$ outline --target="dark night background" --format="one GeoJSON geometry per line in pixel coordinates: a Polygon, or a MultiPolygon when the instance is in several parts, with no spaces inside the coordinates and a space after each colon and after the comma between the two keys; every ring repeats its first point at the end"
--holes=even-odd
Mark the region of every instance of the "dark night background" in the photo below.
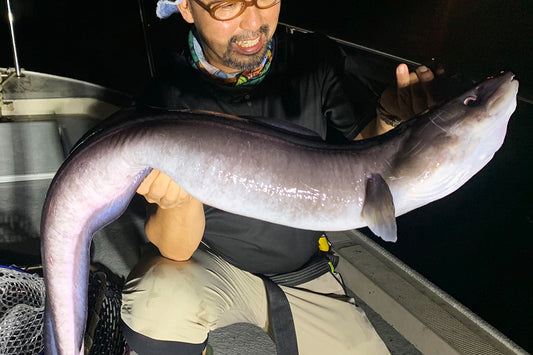
{"type": "MultiPolygon", "coordinates": [[[[531,332],[533,325],[533,285],[530,271],[533,265],[532,151],[533,104],[527,102],[533,100],[533,44],[533,2],[528,0],[414,1],[381,0],[377,1],[332,1],[315,6],[306,1],[284,1],[280,21],[305,28],[322,31],[333,36],[424,63],[433,64],[432,58],[446,65],[450,72],[459,72],[477,80],[503,69],[515,71],[521,82],[520,96],[524,98],[510,122],[506,141],[491,163],[457,192],[441,200],[399,218],[399,241],[395,244],[380,243],[410,266],[472,310],[528,351],[533,351],[531,332]]],[[[136,95],[150,77],[137,1],[109,1],[99,0],[75,3],[61,0],[14,0],[19,58],[23,68],[85,80],[136,95]]],[[[148,32],[156,44],[162,38],[169,47],[176,38],[169,23],[181,27],[180,18],[175,16],[164,26],[154,17],[155,1],[149,0],[143,5],[147,11],[148,32]]],[[[4,1],[0,6],[0,67],[13,66],[4,1]]]]}

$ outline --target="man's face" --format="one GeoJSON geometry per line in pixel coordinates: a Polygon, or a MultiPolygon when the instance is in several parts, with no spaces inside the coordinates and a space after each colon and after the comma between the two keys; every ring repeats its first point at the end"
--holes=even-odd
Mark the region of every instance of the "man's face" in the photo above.
{"type": "MultiPolygon", "coordinates": [[[[213,18],[207,11],[191,0],[185,0],[178,7],[184,19],[190,23],[194,23],[206,60],[212,65],[228,73],[252,69],[258,66],[264,57],[268,43],[274,34],[278,21],[280,7],[279,3],[267,9],[259,9],[254,6],[248,7],[241,15],[234,19],[226,21],[220,21],[213,18]]],[[[214,0],[199,0],[208,5],[214,0]]]]}

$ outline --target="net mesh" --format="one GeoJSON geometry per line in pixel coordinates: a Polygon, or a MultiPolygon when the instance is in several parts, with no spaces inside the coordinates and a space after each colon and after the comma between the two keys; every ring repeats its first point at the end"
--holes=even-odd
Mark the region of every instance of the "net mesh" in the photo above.
{"type": "Polygon", "coordinates": [[[45,291],[44,282],[39,276],[22,272],[11,268],[0,268],[0,354],[12,354],[16,355],[25,354],[38,354],[42,351],[44,346],[43,339],[43,326],[45,291]]]}
{"type": "Polygon", "coordinates": [[[119,355],[124,354],[125,342],[121,332],[120,319],[122,280],[110,277],[111,274],[101,271],[90,273],[89,280],[89,296],[88,301],[89,311],[85,342],[86,349],[90,347],[90,355],[119,355]]]}
{"type": "MultiPolygon", "coordinates": [[[[44,319],[45,287],[42,277],[15,269],[7,267],[0,267],[0,354],[4,355],[39,354],[44,350],[43,327],[44,319]]],[[[122,280],[115,278],[109,278],[107,273],[102,271],[90,272],[89,280],[87,330],[85,336],[85,347],[91,355],[124,355],[125,344],[120,327],[120,312],[122,280]]]]}

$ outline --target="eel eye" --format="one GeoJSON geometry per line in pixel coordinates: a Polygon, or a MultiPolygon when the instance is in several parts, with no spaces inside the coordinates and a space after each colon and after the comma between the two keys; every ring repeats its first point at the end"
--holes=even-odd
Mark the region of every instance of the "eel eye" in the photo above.
{"type": "Polygon", "coordinates": [[[476,105],[477,96],[467,96],[463,101],[464,105],[467,106],[471,107],[476,105]]]}

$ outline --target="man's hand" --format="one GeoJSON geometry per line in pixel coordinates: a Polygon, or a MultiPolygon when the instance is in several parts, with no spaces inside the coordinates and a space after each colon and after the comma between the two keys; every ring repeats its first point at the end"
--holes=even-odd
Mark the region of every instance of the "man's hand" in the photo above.
{"type": "Polygon", "coordinates": [[[145,228],[146,236],[159,250],[162,256],[178,261],[188,260],[197,248],[203,236],[205,225],[205,216],[202,203],[191,196],[165,174],[153,169],[136,191],[145,197],[148,202],[157,204],[157,208],[149,213],[145,228]]]}
{"type": "Polygon", "coordinates": [[[364,139],[373,137],[385,133],[410,118],[425,111],[437,103],[434,97],[434,90],[435,76],[433,72],[425,66],[418,67],[414,72],[410,72],[406,64],[400,64],[396,70],[396,85],[386,89],[381,96],[376,119],[370,122],[355,139],[364,139]]]}
{"type": "Polygon", "coordinates": [[[405,121],[425,111],[436,104],[434,96],[434,90],[435,76],[433,72],[425,66],[418,67],[414,72],[410,72],[406,64],[400,64],[396,70],[396,86],[385,90],[380,100],[380,106],[378,117],[384,120],[385,122],[394,126],[400,122],[405,121]]]}
{"type": "Polygon", "coordinates": [[[169,209],[174,208],[191,201],[192,197],[173,181],[166,174],[154,169],[149,174],[137,189],[137,193],[144,196],[148,202],[157,204],[161,209],[169,209]]]}

